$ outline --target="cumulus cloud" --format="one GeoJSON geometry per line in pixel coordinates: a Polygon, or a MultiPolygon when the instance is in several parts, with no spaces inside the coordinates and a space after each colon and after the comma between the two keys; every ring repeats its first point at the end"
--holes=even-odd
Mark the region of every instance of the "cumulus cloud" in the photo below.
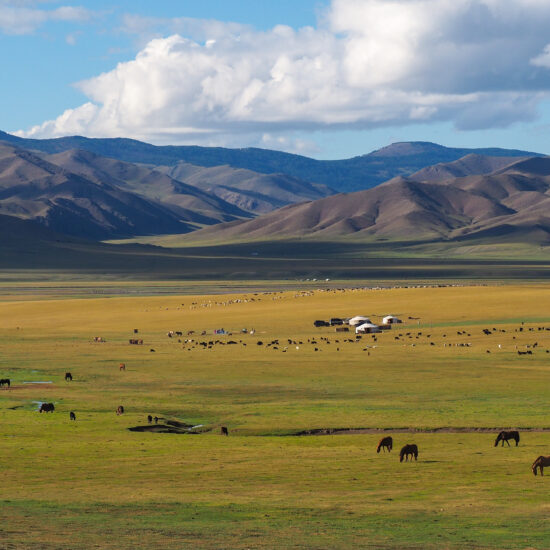
{"type": "Polygon", "coordinates": [[[36,2],[15,1],[12,0],[8,1],[0,2],[0,32],[12,35],[18,35],[31,34],[48,21],[59,21],[82,22],[90,20],[94,14],[89,10],[83,7],[75,6],[61,6],[52,10],[40,9],[33,7],[36,2]]]}
{"type": "MultiPolygon", "coordinates": [[[[76,133],[97,136],[126,136],[155,141],[189,142],[231,135],[255,136],[260,143],[275,142],[287,132],[319,129],[366,128],[422,122],[453,121],[460,130],[500,127],[535,118],[538,104],[550,90],[550,50],[547,27],[550,16],[550,3],[545,0],[333,0],[316,26],[297,30],[281,25],[262,32],[240,24],[186,19],[165,20],[125,16],[125,31],[154,36],[131,61],[119,63],[115,69],[77,84],[90,101],[19,135],[49,137],[76,133]],[[168,25],[174,34],[167,36],[158,35],[168,25]]],[[[287,140],[281,145],[290,148],[300,145],[287,140]]]]}

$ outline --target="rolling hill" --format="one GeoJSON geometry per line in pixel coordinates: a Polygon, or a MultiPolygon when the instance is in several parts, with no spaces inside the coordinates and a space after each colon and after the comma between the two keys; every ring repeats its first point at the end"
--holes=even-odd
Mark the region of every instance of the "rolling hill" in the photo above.
{"type": "Polygon", "coordinates": [[[317,160],[299,155],[257,148],[231,149],[219,147],[181,146],[156,146],[135,140],[122,138],[94,139],[77,136],[41,140],[22,138],[0,131],[0,139],[20,147],[52,154],[74,149],[85,150],[103,156],[134,163],[143,163],[158,166],[172,166],[180,162],[206,167],[229,166],[266,174],[283,174],[309,182],[325,185],[339,192],[346,192],[371,188],[396,176],[407,176],[434,164],[454,161],[471,153],[487,156],[502,157],[539,156],[525,151],[493,148],[474,149],[462,148],[450,148],[427,142],[396,143],[370,153],[343,160],[317,160]]]}
{"type": "Polygon", "coordinates": [[[64,234],[98,240],[115,236],[190,231],[193,227],[166,207],[120,189],[107,183],[96,183],[53,164],[28,151],[0,144],[0,213],[36,221],[53,230],[64,234]]]}
{"type": "Polygon", "coordinates": [[[82,176],[99,185],[107,183],[126,192],[135,194],[156,202],[171,210],[181,218],[186,221],[208,225],[243,217],[251,217],[248,213],[233,205],[196,187],[177,180],[164,173],[146,166],[120,161],[83,150],[70,150],[57,154],[45,156],[46,160],[71,172],[82,176]]]}
{"type": "Polygon", "coordinates": [[[336,192],[323,184],[313,184],[285,174],[263,174],[240,168],[233,168],[229,166],[202,167],[178,161],[177,165],[158,168],[175,179],[182,181],[199,188],[205,192],[216,196],[248,212],[255,214],[262,214],[290,204],[313,200],[334,194],[336,192]]]}
{"type": "Polygon", "coordinates": [[[491,238],[532,239],[547,242],[550,237],[550,157],[524,159],[486,175],[476,175],[433,182],[421,182],[399,176],[373,189],[347,194],[340,194],[304,204],[288,206],[250,221],[225,224],[205,229],[193,234],[189,240],[222,242],[236,240],[241,241],[304,238],[326,240],[333,238],[422,240],[429,239],[441,240],[477,237],[491,238]]]}

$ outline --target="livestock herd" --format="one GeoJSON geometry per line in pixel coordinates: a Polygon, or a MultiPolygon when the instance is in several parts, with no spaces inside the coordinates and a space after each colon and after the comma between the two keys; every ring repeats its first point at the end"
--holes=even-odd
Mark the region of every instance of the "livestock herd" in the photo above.
{"type": "MultiPolygon", "coordinates": [[[[322,351],[321,345],[328,345],[332,342],[337,345],[352,344],[362,344],[363,335],[355,335],[355,338],[348,338],[331,340],[328,336],[320,336],[301,340],[287,339],[287,344],[283,346],[278,338],[266,343],[264,347],[285,352],[292,347],[298,350],[307,343],[313,347],[314,351],[322,351]]],[[[217,345],[239,345],[246,347],[247,343],[242,340],[214,340],[198,341],[194,339],[186,339],[183,343],[183,349],[211,349],[217,345]]],[[[419,450],[416,444],[405,444],[399,452],[400,462],[418,459],[419,450]]],[[[519,446],[520,434],[516,429],[511,431],[501,431],[497,436],[494,445],[507,443],[509,447],[512,439],[519,446]]],[[[432,334],[425,334],[421,331],[410,331],[400,333],[394,337],[394,341],[405,341],[409,340],[430,339],[432,334]]],[[[535,476],[538,472],[542,477],[544,468],[550,466],[550,456],[539,456],[532,465],[532,471],[535,476]]],[[[379,441],[376,451],[392,452],[394,439],[390,436],[386,436],[379,441]]],[[[528,344],[524,344],[524,350],[518,349],[518,345],[514,343],[514,348],[519,355],[532,355],[534,350],[540,347],[538,341],[528,344]]],[[[522,322],[521,327],[515,328],[515,333],[549,331],[550,327],[524,327],[522,322]]],[[[54,403],[40,403],[39,412],[53,413],[55,409],[54,403]]],[[[507,330],[494,328],[483,328],[482,333],[487,336],[494,334],[502,335],[507,330]]],[[[313,324],[317,327],[341,325],[340,319],[332,319],[328,323],[317,321],[313,324]]],[[[167,334],[169,338],[176,337],[181,344],[184,331],[169,330],[167,334]]],[[[0,386],[10,390],[11,380],[8,378],[0,379],[0,386]]],[[[218,329],[213,334],[232,336],[231,332],[218,329]]],[[[143,339],[129,339],[130,344],[143,345],[143,339]]],[[[229,433],[227,426],[221,426],[220,434],[228,437],[229,433]]],[[[92,340],[97,343],[103,343],[107,341],[102,336],[96,336],[92,340]]],[[[458,342],[453,346],[472,347],[470,342],[458,342]]],[[[71,382],[73,377],[71,372],[66,372],[64,377],[66,382],[71,382]]],[[[119,405],[116,410],[116,415],[122,415],[125,411],[123,406],[119,405]]],[[[457,336],[471,336],[470,332],[458,330],[457,336]]],[[[119,371],[126,371],[126,363],[119,363],[119,371]]],[[[368,345],[362,349],[365,351],[376,348],[378,345],[368,345]]],[[[378,342],[377,338],[381,334],[371,334],[373,343],[378,342]]],[[[71,421],[76,421],[76,415],[72,410],[69,416],[71,421]]],[[[248,331],[242,328],[241,333],[253,335],[255,330],[248,331]]],[[[185,333],[189,336],[195,335],[195,330],[190,330],[185,333]]],[[[264,341],[257,340],[256,346],[264,346],[264,341]]],[[[148,414],[147,419],[150,425],[153,421],[153,417],[148,414]]],[[[159,422],[159,417],[155,415],[154,420],[155,424],[159,422]]],[[[454,344],[444,342],[444,348],[454,344]]],[[[338,326],[335,331],[339,332],[343,329],[338,326]]],[[[429,341],[430,346],[436,345],[433,341],[429,341]]],[[[502,345],[498,343],[498,350],[502,349],[502,345]]],[[[134,329],[134,334],[138,333],[139,329],[134,329]]],[[[442,338],[447,338],[447,334],[442,334],[442,338]]],[[[201,336],[208,334],[203,330],[201,336]]],[[[514,341],[517,336],[511,336],[514,341]]],[[[341,351],[338,346],[335,351],[341,351]]],[[[415,342],[409,345],[416,346],[415,342]]]]}

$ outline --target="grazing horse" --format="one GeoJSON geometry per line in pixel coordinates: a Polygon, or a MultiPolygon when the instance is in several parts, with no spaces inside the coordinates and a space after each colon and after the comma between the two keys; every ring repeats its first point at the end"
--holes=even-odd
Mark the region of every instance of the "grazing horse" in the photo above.
{"type": "Polygon", "coordinates": [[[496,438],[494,446],[496,447],[501,440],[502,442],[503,447],[505,441],[510,447],[509,439],[515,440],[517,446],[518,446],[520,439],[519,431],[501,431],[496,438]]]}
{"type": "Polygon", "coordinates": [[[44,412],[54,412],[55,408],[53,403],[42,403],[40,406],[39,412],[41,413],[44,412]]]}
{"type": "Polygon", "coordinates": [[[70,414],[70,420],[72,421],[76,421],[76,417],[75,413],[71,411],[70,414]]]}
{"type": "Polygon", "coordinates": [[[543,471],[544,467],[549,466],[550,468],[550,456],[539,456],[534,462],[532,466],[532,470],[535,476],[537,475],[537,467],[540,471],[540,475],[543,476],[543,471]]]}
{"type": "Polygon", "coordinates": [[[116,411],[117,416],[118,415],[122,415],[124,412],[124,407],[121,405],[119,405],[116,411]]]}
{"type": "Polygon", "coordinates": [[[408,444],[404,446],[403,446],[400,452],[400,462],[403,462],[404,457],[406,462],[407,460],[408,462],[408,457],[411,456],[411,462],[413,456],[415,460],[417,460],[418,454],[418,448],[416,444],[408,444]]]}
{"type": "Polygon", "coordinates": [[[72,381],[73,379],[72,374],[70,372],[66,372],[65,375],[65,381],[72,381]]]}
{"type": "Polygon", "coordinates": [[[125,372],[126,368],[125,363],[120,363],[119,366],[119,370],[122,371],[124,370],[125,372]]]}
{"type": "Polygon", "coordinates": [[[393,440],[391,436],[387,436],[387,437],[382,438],[379,442],[377,449],[377,453],[379,453],[382,448],[385,451],[387,448],[388,452],[391,452],[393,445],[393,440]]]}
{"type": "Polygon", "coordinates": [[[228,428],[224,426],[222,426],[221,429],[221,435],[229,436],[228,435],[228,428]]]}
{"type": "Polygon", "coordinates": [[[152,423],[153,418],[151,417],[153,416],[149,415],[147,417],[148,423],[152,423]]]}
{"type": "Polygon", "coordinates": [[[0,379],[0,387],[7,386],[7,388],[11,388],[10,387],[11,382],[10,379],[0,379]]]}

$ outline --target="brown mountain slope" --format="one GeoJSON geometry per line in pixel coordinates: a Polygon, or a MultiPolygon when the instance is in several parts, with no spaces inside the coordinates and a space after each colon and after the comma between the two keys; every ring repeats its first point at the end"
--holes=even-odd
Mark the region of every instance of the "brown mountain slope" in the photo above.
{"type": "Polygon", "coordinates": [[[189,222],[203,224],[210,224],[233,220],[244,217],[250,217],[247,213],[232,204],[192,186],[176,180],[166,174],[146,166],[121,161],[105,157],[86,151],[73,149],[53,155],[45,156],[46,160],[99,184],[107,183],[125,191],[137,194],[160,203],[172,210],[182,219],[189,222]]]}
{"type": "Polygon", "coordinates": [[[233,168],[226,165],[222,166],[208,167],[197,166],[183,162],[178,162],[175,166],[162,167],[162,170],[175,179],[183,181],[204,191],[215,195],[237,206],[242,209],[255,214],[265,213],[288,204],[303,202],[309,200],[315,200],[336,193],[323,184],[313,184],[285,174],[262,174],[242,168],[233,168]]]}
{"type": "Polygon", "coordinates": [[[419,182],[401,178],[395,178],[375,188],[350,194],[342,194],[303,204],[289,206],[247,222],[226,224],[200,231],[192,236],[192,240],[247,240],[302,237],[319,238],[350,236],[361,238],[379,237],[412,240],[427,239],[446,239],[476,235],[492,236],[515,233],[525,236],[533,235],[538,239],[547,239],[550,234],[550,158],[523,160],[487,176],[471,176],[438,182],[419,182]]]}
{"type": "Polygon", "coordinates": [[[0,143],[0,213],[36,221],[56,231],[70,235],[94,239],[100,239],[141,234],[176,232],[186,232],[193,228],[183,223],[177,215],[160,205],[105,183],[95,183],[81,176],[72,173],[43,159],[31,152],[0,143]]]}
{"type": "Polygon", "coordinates": [[[469,154],[453,162],[445,163],[441,163],[424,168],[408,177],[410,180],[425,182],[440,182],[444,180],[473,175],[486,175],[507,167],[523,159],[522,157],[496,157],[473,154],[469,154]]]}

